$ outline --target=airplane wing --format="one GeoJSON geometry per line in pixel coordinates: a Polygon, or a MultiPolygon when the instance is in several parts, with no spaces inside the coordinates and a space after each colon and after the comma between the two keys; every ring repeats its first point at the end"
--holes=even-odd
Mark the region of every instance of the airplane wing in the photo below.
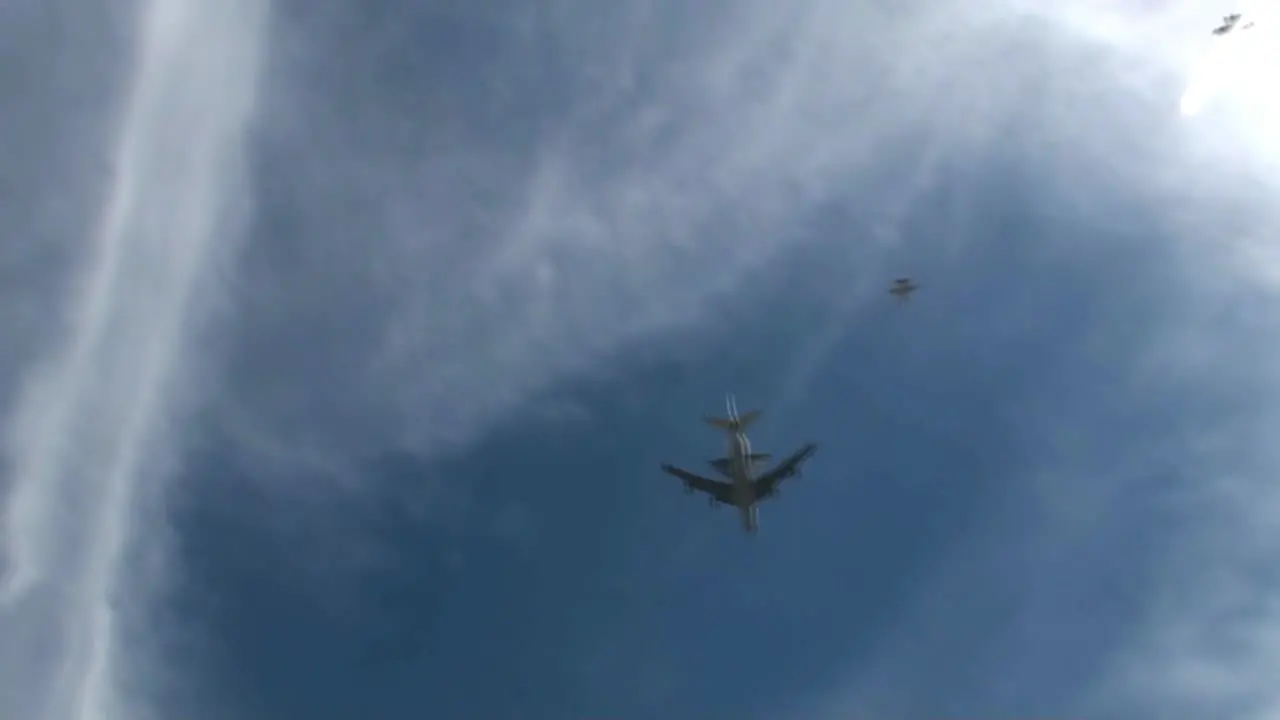
{"type": "Polygon", "coordinates": [[[807,443],[793,454],[785,459],[775,468],[759,477],[755,481],[755,495],[757,499],[765,499],[775,494],[778,486],[782,481],[798,474],[803,463],[816,452],[817,445],[813,443],[807,443]]]}
{"type": "Polygon", "coordinates": [[[662,471],[682,480],[687,488],[708,494],[714,501],[729,505],[733,505],[732,487],[729,483],[708,479],[670,465],[666,464],[661,466],[662,471]]]}

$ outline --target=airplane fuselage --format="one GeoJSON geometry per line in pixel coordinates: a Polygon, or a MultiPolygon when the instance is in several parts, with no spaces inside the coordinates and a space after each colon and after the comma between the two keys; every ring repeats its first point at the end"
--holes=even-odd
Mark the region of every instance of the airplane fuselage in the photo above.
{"type": "Polygon", "coordinates": [[[736,431],[730,434],[727,452],[730,469],[729,475],[733,486],[734,504],[738,507],[744,531],[754,533],[757,528],[757,513],[750,443],[744,432],[736,431]]]}

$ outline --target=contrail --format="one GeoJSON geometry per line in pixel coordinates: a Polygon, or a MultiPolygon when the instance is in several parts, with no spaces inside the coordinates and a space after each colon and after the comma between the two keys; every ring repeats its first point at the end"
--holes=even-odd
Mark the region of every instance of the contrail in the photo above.
{"type": "Polygon", "coordinates": [[[181,384],[208,272],[230,255],[234,230],[227,221],[241,174],[246,131],[252,118],[267,0],[144,0],[138,15],[138,49],[113,158],[114,178],[84,261],[78,292],[65,319],[66,338],[60,352],[32,372],[7,423],[7,450],[12,483],[4,525],[6,576],[0,584],[0,717],[30,720],[138,719],[140,707],[125,708],[117,688],[127,673],[116,628],[131,603],[130,586],[119,582],[126,544],[146,534],[135,522],[144,484],[158,474],[154,462],[172,437],[172,424],[191,393],[181,384]]]}

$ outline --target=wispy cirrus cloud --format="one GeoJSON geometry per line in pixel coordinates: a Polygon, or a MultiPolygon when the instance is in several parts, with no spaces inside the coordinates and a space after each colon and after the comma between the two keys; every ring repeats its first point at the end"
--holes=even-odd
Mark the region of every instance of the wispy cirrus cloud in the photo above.
{"type": "MultiPolygon", "coordinates": [[[[866,222],[832,249],[850,263],[895,240],[895,228],[930,167],[959,159],[996,138],[1006,117],[992,110],[1022,79],[1001,76],[980,41],[958,42],[953,24],[982,35],[999,13],[932,12],[927,4],[848,11],[818,1],[784,9],[761,3],[679,10],[676,6],[543,5],[500,19],[427,11],[351,38],[334,29],[311,28],[292,64],[283,61],[270,140],[279,163],[274,202],[301,239],[264,253],[261,280],[248,279],[244,304],[255,309],[257,352],[277,341],[282,359],[299,337],[324,337],[312,358],[352,383],[330,395],[362,421],[410,444],[466,437],[556,377],[586,369],[644,336],[693,326],[797,243],[796,225],[817,204],[847,200],[866,222]],[[385,100],[348,115],[337,107],[370,98],[378,70],[398,79],[399,65],[379,66],[374,59],[408,53],[404,64],[427,74],[435,57],[420,50],[420,36],[451,22],[479,29],[475,84],[446,78],[404,91],[414,100],[385,100]],[[368,80],[320,84],[328,43],[348,42],[347,71],[368,80]],[[994,80],[957,87],[950,66],[994,80]],[[869,233],[880,239],[870,246],[856,241],[869,233]],[[906,52],[912,42],[930,50],[906,52]]],[[[318,400],[271,375],[268,404],[282,423],[318,400]]]]}

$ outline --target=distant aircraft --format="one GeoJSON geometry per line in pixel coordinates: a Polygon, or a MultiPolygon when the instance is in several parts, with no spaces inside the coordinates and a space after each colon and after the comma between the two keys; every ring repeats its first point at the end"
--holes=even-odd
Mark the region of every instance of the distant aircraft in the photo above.
{"type": "Polygon", "coordinates": [[[888,292],[897,297],[900,303],[904,303],[908,300],[911,293],[919,288],[910,278],[897,278],[888,292]]]}
{"type": "Polygon", "coordinates": [[[705,478],[668,464],[661,465],[663,472],[681,479],[687,492],[699,491],[708,495],[709,504],[714,508],[717,504],[730,505],[738,508],[744,530],[748,533],[756,533],[758,525],[757,503],[777,495],[779,485],[783,480],[799,475],[802,464],[816,451],[816,444],[808,443],[783,461],[774,469],[756,477],[754,471],[757,464],[771,459],[768,453],[753,453],[744,430],[761,415],[758,409],[739,416],[734,398],[729,395],[726,399],[727,418],[706,417],[704,421],[729,433],[727,456],[713,460],[709,463],[731,482],[726,482],[705,478]]]}
{"type": "MultiPolygon", "coordinates": [[[[1223,24],[1213,29],[1212,34],[1222,36],[1227,34],[1234,30],[1241,19],[1242,15],[1238,13],[1223,16],[1223,24]]],[[[1254,22],[1250,21],[1239,29],[1243,30],[1248,29],[1254,26],[1254,22]]]]}

